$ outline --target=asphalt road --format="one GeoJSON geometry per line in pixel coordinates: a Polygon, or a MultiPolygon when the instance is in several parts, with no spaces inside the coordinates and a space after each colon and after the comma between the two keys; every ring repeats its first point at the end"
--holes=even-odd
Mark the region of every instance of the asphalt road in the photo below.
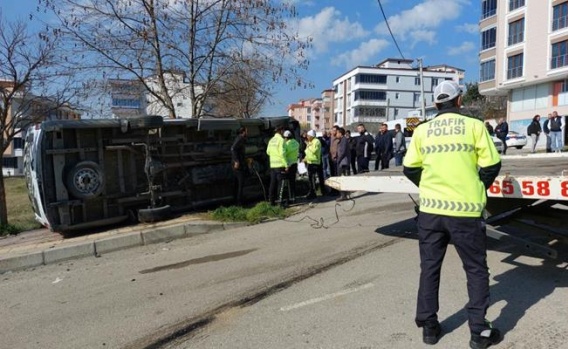
{"type": "MultiPolygon", "coordinates": [[[[413,205],[408,196],[397,194],[367,194],[337,206],[334,201],[322,202],[310,209],[289,219],[106,254],[98,258],[87,258],[0,276],[0,348],[379,348],[421,348],[420,333],[412,324],[418,271],[418,252],[414,232],[413,205]]],[[[517,247],[494,243],[489,255],[495,304],[488,315],[508,333],[502,348],[566,348],[568,329],[566,299],[568,294],[567,263],[559,261],[555,264],[536,257],[515,256],[520,251],[517,247]]],[[[443,275],[441,320],[448,333],[437,347],[444,348],[465,347],[467,334],[463,306],[466,301],[464,274],[451,248],[443,275]]]]}
{"type": "Polygon", "coordinates": [[[346,202],[337,207],[334,201],[320,202],[312,208],[285,221],[275,221],[249,227],[208,234],[196,237],[105,254],[98,258],[87,258],[0,275],[0,348],[142,348],[187,331],[203,318],[251,299],[260,299],[293,283],[390,243],[398,238],[375,233],[377,228],[412,216],[412,202],[405,196],[373,194],[361,196],[353,202],[346,202]]]}
{"type": "MultiPolygon", "coordinates": [[[[217,319],[204,329],[171,344],[168,348],[275,348],[360,348],[404,349],[433,347],[421,343],[421,332],[413,323],[419,268],[417,242],[412,235],[385,248],[368,254],[306,280],[249,307],[237,307],[218,315],[217,319]]],[[[551,262],[539,258],[515,255],[519,248],[491,243],[488,261],[492,272],[491,281],[492,304],[487,317],[505,333],[505,340],[495,348],[520,348],[533,349],[568,348],[568,307],[566,301],[568,294],[568,264],[551,262]]],[[[467,301],[465,274],[455,250],[449,247],[442,275],[440,320],[445,333],[435,348],[468,348],[469,332],[464,306],[467,301]]]]}

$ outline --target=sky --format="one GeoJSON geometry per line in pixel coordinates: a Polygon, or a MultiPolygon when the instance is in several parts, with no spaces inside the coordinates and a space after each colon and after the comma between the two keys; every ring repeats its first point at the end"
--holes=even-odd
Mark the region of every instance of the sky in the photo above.
{"type": "MultiPolygon", "coordinates": [[[[287,115],[287,106],[302,99],[321,97],[321,93],[324,89],[331,88],[333,80],[359,65],[374,65],[387,58],[400,58],[401,56],[388,30],[377,0],[285,0],[295,2],[299,16],[290,24],[295,26],[302,37],[312,37],[313,44],[308,53],[310,65],[304,76],[315,87],[311,89],[295,89],[282,84],[277,87],[271,102],[263,112],[266,116],[287,115]]],[[[480,16],[480,1],[474,0],[381,0],[386,17],[404,58],[411,59],[422,58],[425,66],[445,64],[465,69],[465,82],[478,81],[479,69],[478,63],[479,41],[478,25],[480,16]]],[[[0,0],[0,8],[5,19],[29,18],[30,14],[36,14],[37,0],[0,0]]]]}

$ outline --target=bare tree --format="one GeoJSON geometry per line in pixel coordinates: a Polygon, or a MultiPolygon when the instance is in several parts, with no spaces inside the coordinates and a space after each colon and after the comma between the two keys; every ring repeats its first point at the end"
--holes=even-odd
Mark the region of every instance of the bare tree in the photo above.
{"type": "MultiPolygon", "coordinates": [[[[199,117],[208,106],[210,96],[219,90],[218,84],[226,84],[235,68],[249,65],[251,69],[258,66],[257,62],[262,62],[263,74],[273,82],[280,81],[297,86],[306,84],[300,72],[307,67],[308,61],[304,52],[310,46],[310,39],[303,39],[291,31],[287,23],[297,15],[294,7],[286,2],[270,0],[87,0],[37,0],[44,6],[52,11],[59,19],[59,25],[54,32],[68,41],[69,54],[66,60],[71,66],[98,71],[101,76],[112,77],[120,73],[125,78],[136,79],[143,85],[150,96],[167,109],[170,117],[177,117],[173,99],[176,93],[189,94],[193,117],[199,117]],[[181,78],[187,89],[171,90],[167,75],[173,70],[187,72],[181,78]]],[[[265,87],[257,85],[258,92],[269,91],[265,87]]]]}
{"type": "Polygon", "coordinates": [[[487,96],[479,94],[478,83],[466,83],[466,92],[464,95],[464,108],[467,113],[478,117],[483,120],[498,119],[506,116],[508,96],[487,96]]]}
{"type": "MultiPolygon", "coordinates": [[[[55,62],[58,51],[56,41],[48,35],[40,33],[34,36],[29,32],[25,23],[21,21],[9,22],[4,20],[0,11],[0,164],[3,164],[4,154],[12,145],[14,138],[30,125],[44,120],[47,115],[67,105],[71,97],[69,80],[69,76],[56,69],[55,62]]],[[[4,225],[8,224],[6,197],[3,172],[0,170],[0,224],[4,225]]]]}
{"type": "Polygon", "coordinates": [[[220,117],[252,118],[258,115],[270,95],[270,91],[267,86],[271,86],[263,75],[263,70],[260,63],[256,64],[255,69],[251,69],[253,64],[249,64],[243,65],[235,65],[233,69],[225,73],[215,85],[215,87],[211,94],[210,103],[211,110],[207,111],[210,114],[220,117]]]}

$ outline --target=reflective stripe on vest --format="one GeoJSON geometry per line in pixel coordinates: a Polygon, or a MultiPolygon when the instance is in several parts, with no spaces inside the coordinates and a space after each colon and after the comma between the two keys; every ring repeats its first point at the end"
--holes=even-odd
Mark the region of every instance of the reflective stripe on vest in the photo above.
{"type": "Polygon", "coordinates": [[[458,202],[445,200],[436,199],[420,198],[420,206],[425,208],[429,208],[439,210],[449,210],[457,212],[482,212],[485,206],[483,203],[458,202]]]}

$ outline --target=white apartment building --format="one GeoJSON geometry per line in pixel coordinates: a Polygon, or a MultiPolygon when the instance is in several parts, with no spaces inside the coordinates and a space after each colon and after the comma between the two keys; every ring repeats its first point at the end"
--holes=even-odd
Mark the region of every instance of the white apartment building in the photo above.
{"type": "MultiPolygon", "coordinates": [[[[15,120],[21,120],[21,124],[16,123],[16,133],[7,148],[3,153],[2,166],[3,176],[19,176],[23,175],[23,159],[26,134],[26,128],[34,124],[38,124],[46,120],[79,120],[81,117],[81,111],[65,103],[61,105],[47,98],[38,96],[28,93],[17,92],[7,107],[7,117],[5,121],[6,125],[10,125],[15,120]],[[23,129],[17,126],[25,127],[23,129]]],[[[0,89],[12,91],[14,85],[12,81],[0,80],[0,89]]]]}
{"type": "Polygon", "coordinates": [[[463,86],[464,70],[446,65],[427,66],[423,68],[423,82],[421,78],[416,60],[389,58],[374,66],[359,66],[354,68],[333,81],[334,97],[334,123],[344,127],[354,123],[377,122],[382,122],[407,116],[410,112],[422,107],[422,87],[424,92],[425,106],[431,106],[433,102],[433,92],[435,87],[444,80],[452,80],[463,86]]]}
{"type": "MultiPolygon", "coordinates": [[[[111,79],[109,83],[111,91],[111,108],[114,118],[121,118],[146,115],[155,115],[168,116],[169,112],[158,100],[155,96],[148,91],[144,84],[137,80],[111,79]]],[[[190,85],[183,73],[177,72],[165,73],[165,80],[168,90],[171,96],[177,118],[192,118],[192,106],[190,96],[190,85]]],[[[153,91],[158,91],[158,84],[155,77],[150,77],[145,80],[145,84],[153,91]]]]}
{"type": "MultiPolygon", "coordinates": [[[[541,115],[541,124],[552,111],[557,111],[561,115],[568,115],[568,0],[481,0],[481,18],[479,26],[481,42],[479,92],[484,95],[508,96],[507,117],[511,129],[526,134],[526,128],[535,115],[541,115]]],[[[538,147],[544,147],[544,141],[539,141],[538,147]]]]}

